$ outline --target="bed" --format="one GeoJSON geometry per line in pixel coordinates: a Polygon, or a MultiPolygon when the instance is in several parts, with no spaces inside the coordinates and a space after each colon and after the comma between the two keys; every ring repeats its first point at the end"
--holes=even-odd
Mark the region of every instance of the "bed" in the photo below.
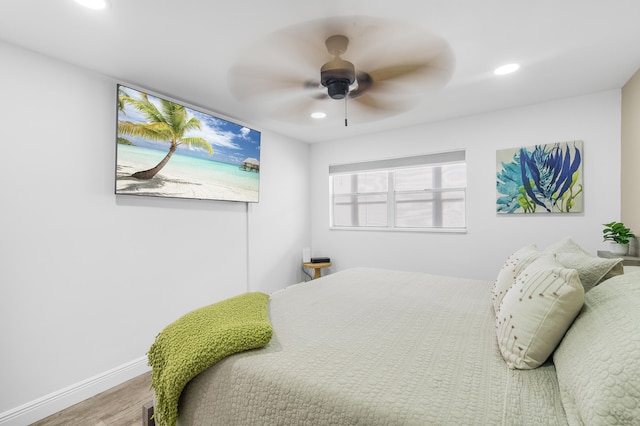
{"type": "MultiPolygon", "coordinates": [[[[530,260],[520,249],[508,258],[496,281],[472,280],[421,273],[370,268],[355,268],[337,272],[313,281],[297,284],[270,295],[268,306],[273,335],[267,346],[225,357],[192,379],[181,392],[177,425],[183,426],[222,425],[559,425],[640,424],[640,272],[623,272],[619,260],[609,259],[607,263],[583,253],[563,258],[557,251],[566,248],[566,242],[551,248],[545,253],[581,269],[568,268],[557,261],[556,268],[571,270],[567,273],[575,282],[575,272],[587,285],[568,291],[571,298],[582,299],[575,313],[553,324],[567,323],[547,357],[534,366],[510,362],[500,340],[500,317],[508,300],[496,303],[500,278],[513,275],[512,288],[521,274],[538,275],[534,267],[540,259],[530,260]],[[531,261],[523,267],[523,259],[531,261]]],[[[537,324],[536,332],[549,326],[537,324]]],[[[556,314],[544,313],[544,321],[556,314]]],[[[554,299],[553,309],[563,304],[554,299]]],[[[564,290],[549,289],[562,296],[564,290]]]]}

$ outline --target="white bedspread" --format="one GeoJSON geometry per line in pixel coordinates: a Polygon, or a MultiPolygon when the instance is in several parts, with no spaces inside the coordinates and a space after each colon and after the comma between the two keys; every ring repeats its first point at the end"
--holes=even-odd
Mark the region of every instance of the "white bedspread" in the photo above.
{"type": "Polygon", "coordinates": [[[554,367],[548,364],[534,370],[510,370],[502,359],[497,346],[490,297],[491,282],[437,276],[425,274],[362,268],[355,268],[297,285],[272,295],[269,308],[275,336],[266,348],[228,357],[192,380],[182,394],[177,425],[566,425],[554,367]]]}

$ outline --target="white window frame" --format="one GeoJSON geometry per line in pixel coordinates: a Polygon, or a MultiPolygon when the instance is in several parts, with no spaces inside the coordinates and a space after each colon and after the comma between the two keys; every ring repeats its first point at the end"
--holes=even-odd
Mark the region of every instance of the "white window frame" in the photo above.
{"type": "MultiPolygon", "coordinates": [[[[452,164],[466,164],[466,150],[457,150],[445,152],[363,162],[344,164],[329,165],[329,196],[330,221],[329,226],[331,230],[351,230],[409,232],[454,233],[467,233],[466,222],[466,185],[461,188],[445,188],[437,187],[424,191],[407,191],[397,192],[406,194],[411,192],[432,193],[438,200],[438,195],[444,192],[462,192],[462,196],[464,220],[464,227],[443,227],[436,216],[436,226],[428,227],[399,227],[395,225],[396,211],[396,194],[394,186],[394,170],[428,166],[436,168],[438,166],[452,164]],[[372,171],[387,171],[389,180],[386,192],[374,193],[366,193],[366,195],[386,195],[387,213],[387,226],[334,226],[334,215],[335,197],[332,178],[338,175],[352,175],[372,171]]],[[[433,204],[437,210],[442,208],[442,203],[433,204]]],[[[359,196],[357,192],[349,194],[353,197],[359,196]]],[[[344,196],[344,193],[337,196],[344,196]]]]}

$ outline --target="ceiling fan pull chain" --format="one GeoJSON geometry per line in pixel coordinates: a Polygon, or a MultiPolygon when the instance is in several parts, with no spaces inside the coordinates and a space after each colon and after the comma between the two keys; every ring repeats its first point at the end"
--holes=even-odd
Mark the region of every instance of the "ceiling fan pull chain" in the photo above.
{"type": "Polygon", "coordinates": [[[345,127],[347,127],[348,126],[347,121],[347,100],[348,96],[346,96],[344,97],[345,101],[345,127]]]}

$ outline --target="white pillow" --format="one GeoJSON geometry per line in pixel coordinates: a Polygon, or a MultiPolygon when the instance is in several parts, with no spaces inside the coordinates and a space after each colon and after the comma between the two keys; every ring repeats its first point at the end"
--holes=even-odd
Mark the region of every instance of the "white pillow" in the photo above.
{"type": "Polygon", "coordinates": [[[584,306],[553,355],[562,401],[570,424],[602,425],[625,424],[640,425],[640,271],[615,277],[586,294],[584,306]]]}
{"type": "Polygon", "coordinates": [[[552,353],[582,307],[584,300],[584,292],[577,270],[564,268],[552,255],[547,254],[539,257],[522,271],[503,299],[497,315],[497,339],[501,354],[510,368],[519,369],[533,369],[543,364],[552,353]]]}
{"type": "Polygon", "coordinates": [[[542,254],[534,243],[520,249],[510,255],[499,272],[492,289],[492,300],[495,312],[499,311],[499,306],[508,289],[513,285],[517,276],[524,268],[530,264],[542,254]]]}
{"type": "Polygon", "coordinates": [[[581,282],[586,292],[605,280],[615,276],[623,274],[622,258],[602,258],[591,255],[585,251],[569,237],[565,238],[551,245],[544,249],[544,253],[551,253],[555,254],[558,261],[567,268],[576,269],[579,274],[581,282]]]}

